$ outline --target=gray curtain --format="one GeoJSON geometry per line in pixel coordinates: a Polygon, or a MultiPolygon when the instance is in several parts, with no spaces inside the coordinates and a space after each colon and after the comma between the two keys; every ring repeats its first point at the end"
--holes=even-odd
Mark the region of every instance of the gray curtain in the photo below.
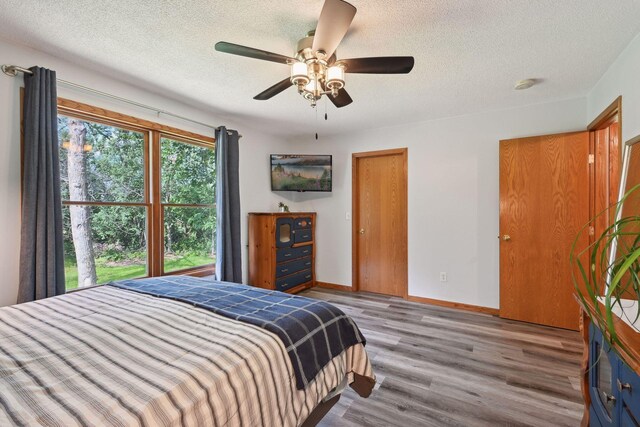
{"type": "Polygon", "coordinates": [[[24,138],[22,171],[23,175],[19,286],[18,303],[26,302],[58,295],[65,292],[64,254],[62,231],[62,212],[60,186],[58,148],[56,75],[54,71],[32,66],[32,75],[25,74],[23,125],[24,138]]]}
{"type": "Polygon", "coordinates": [[[216,211],[217,215],[216,250],[216,280],[242,283],[241,246],[240,227],[241,229],[240,210],[239,179],[239,136],[237,131],[229,131],[224,127],[220,127],[216,133],[215,151],[216,157],[216,211]]]}

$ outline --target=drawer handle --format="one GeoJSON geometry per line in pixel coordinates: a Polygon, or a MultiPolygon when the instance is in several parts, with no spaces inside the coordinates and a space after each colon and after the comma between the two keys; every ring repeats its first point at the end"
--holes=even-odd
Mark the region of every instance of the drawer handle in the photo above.
{"type": "Polygon", "coordinates": [[[311,278],[311,275],[307,275],[307,276],[304,277],[308,279],[311,278]]]}
{"type": "Polygon", "coordinates": [[[283,256],[285,257],[289,257],[293,254],[290,253],[288,253],[283,256]]]}
{"type": "Polygon", "coordinates": [[[603,392],[603,394],[605,398],[606,403],[608,403],[610,402],[615,405],[616,403],[616,398],[612,395],[609,394],[605,392],[603,392]]]}
{"type": "Polygon", "coordinates": [[[287,272],[290,270],[286,269],[281,269],[281,272],[287,272]]]}
{"type": "Polygon", "coordinates": [[[627,383],[623,383],[619,380],[621,379],[617,379],[617,386],[619,391],[621,392],[624,390],[628,390],[630,394],[632,390],[632,388],[631,384],[627,383]]]}
{"type": "Polygon", "coordinates": [[[309,253],[309,250],[305,250],[304,249],[303,254],[305,254],[309,253]]]}
{"type": "Polygon", "coordinates": [[[305,266],[307,266],[311,265],[311,262],[307,262],[306,264],[305,262],[305,266]]]}

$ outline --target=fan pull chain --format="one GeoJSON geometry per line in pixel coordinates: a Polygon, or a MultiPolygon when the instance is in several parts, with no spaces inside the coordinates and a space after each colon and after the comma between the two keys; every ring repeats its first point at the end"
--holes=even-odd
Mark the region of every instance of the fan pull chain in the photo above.
{"type": "Polygon", "coordinates": [[[316,105],[315,109],[316,123],[316,128],[315,139],[317,142],[318,138],[318,131],[317,133],[318,125],[318,109],[316,105]]]}
{"type": "Polygon", "coordinates": [[[328,120],[327,109],[327,98],[326,96],[324,101],[325,107],[325,111],[324,118],[326,122],[328,120]]]}

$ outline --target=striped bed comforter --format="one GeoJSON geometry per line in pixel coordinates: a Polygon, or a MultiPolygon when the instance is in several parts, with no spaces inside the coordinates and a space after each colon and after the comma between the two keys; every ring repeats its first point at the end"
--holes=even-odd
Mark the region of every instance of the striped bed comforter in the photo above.
{"type": "Polygon", "coordinates": [[[302,423],[326,395],[346,380],[367,384],[355,389],[366,396],[375,382],[369,360],[361,344],[354,345],[330,361],[304,390],[298,390],[292,365],[282,341],[274,334],[256,326],[236,321],[184,303],[105,286],[34,302],[0,309],[0,426],[15,425],[79,426],[90,425],[133,426],[245,426],[296,426],[302,423]]]}
{"type": "Polygon", "coordinates": [[[222,316],[258,326],[276,334],[284,344],[290,357],[297,383],[297,389],[304,389],[330,360],[341,353],[349,347],[359,343],[365,344],[365,339],[352,319],[336,307],[324,301],[233,283],[207,280],[189,276],[180,275],[117,281],[108,285],[158,297],[173,299],[206,309],[222,316]]]}

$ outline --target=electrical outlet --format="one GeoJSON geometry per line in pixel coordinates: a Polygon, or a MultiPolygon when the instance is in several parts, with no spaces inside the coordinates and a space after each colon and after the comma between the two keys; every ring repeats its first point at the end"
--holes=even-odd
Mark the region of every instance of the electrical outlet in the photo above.
{"type": "Polygon", "coordinates": [[[350,221],[351,219],[351,214],[350,212],[346,212],[345,215],[345,219],[346,221],[350,221]]]}
{"type": "Polygon", "coordinates": [[[440,272],[440,281],[443,282],[447,282],[447,273],[445,272],[440,272]]]}

